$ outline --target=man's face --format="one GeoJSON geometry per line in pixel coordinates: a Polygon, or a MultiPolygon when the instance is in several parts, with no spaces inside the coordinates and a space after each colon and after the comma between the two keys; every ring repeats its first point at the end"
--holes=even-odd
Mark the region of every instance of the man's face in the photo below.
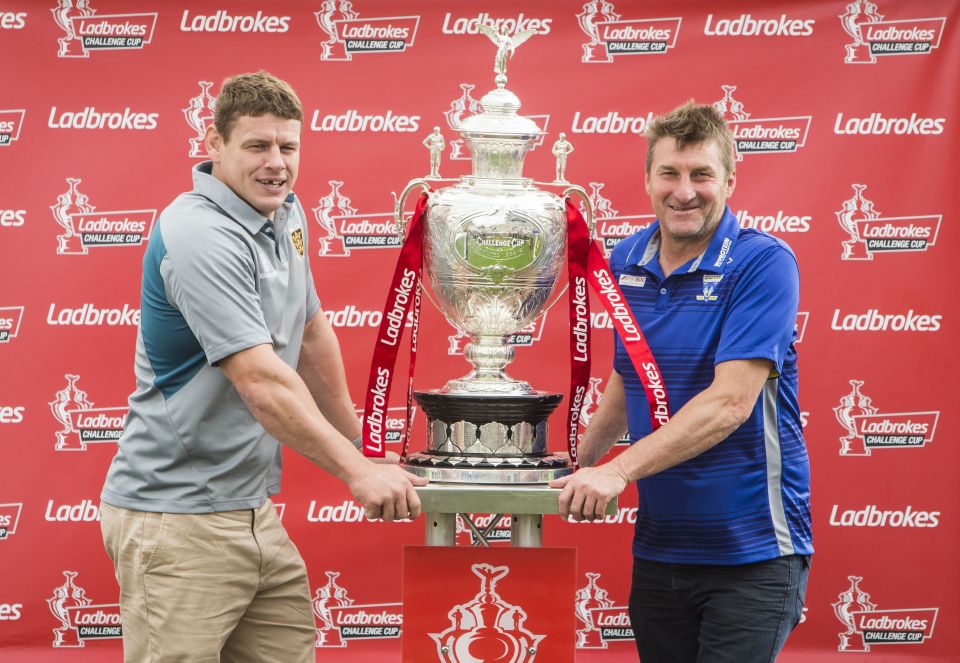
{"type": "Polygon", "coordinates": [[[262,215],[270,219],[292,190],[297,175],[300,152],[300,135],[301,123],[293,119],[283,119],[270,114],[259,116],[241,116],[235,120],[227,141],[212,124],[207,128],[206,147],[214,165],[213,174],[262,215]]]}
{"type": "Polygon", "coordinates": [[[722,217],[727,200],[733,192],[735,184],[735,173],[726,174],[720,148],[714,140],[688,145],[682,150],[677,150],[675,138],[667,136],[658,140],[654,147],[653,159],[645,180],[646,191],[650,197],[654,211],[661,224],[661,233],[666,239],[687,244],[708,240],[722,217]]]}

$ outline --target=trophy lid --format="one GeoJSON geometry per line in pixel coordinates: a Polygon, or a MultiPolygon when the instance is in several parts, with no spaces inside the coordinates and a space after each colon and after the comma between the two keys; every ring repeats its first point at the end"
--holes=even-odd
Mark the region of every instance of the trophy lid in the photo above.
{"type": "Polygon", "coordinates": [[[483,112],[471,116],[465,119],[460,123],[459,131],[463,136],[482,134],[491,134],[513,136],[524,139],[543,134],[535,121],[518,114],[521,103],[518,97],[512,92],[504,88],[499,87],[484,95],[480,101],[483,112]]]}

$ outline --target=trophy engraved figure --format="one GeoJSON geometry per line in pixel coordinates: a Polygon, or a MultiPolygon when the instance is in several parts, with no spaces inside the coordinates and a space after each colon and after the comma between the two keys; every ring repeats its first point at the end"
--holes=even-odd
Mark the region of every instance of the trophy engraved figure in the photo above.
{"type": "Polygon", "coordinates": [[[438,126],[434,126],[432,133],[423,140],[423,145],[429,150],[430,156],[430,173],[426,179],[441,179],[439,173],[439,169],[442,153],[445,148],[445,142],[438,126]]]}
{"type": "Polygon", "coordinates": [[[604,649],[608,647],[607,642],[602,639],[600,629],[595,625],[593,617],[592,610],[599,608],[608,608],[613,606],[614,601],[609,599],[607,591],[599,587],[596,582],[600,577],[600,573],[586,573],[588,583],[586,587],[576,590],[575,613],[578,619],[585,624],[585,628],[577,631],[576,648],[585,648],[604,649]]]}
{"type": "Polygon", "coordinates": [[[879,218],[880,214],[874,207],[874,203],[862,195],[867,186],[862,184],[853,184],[854,196],[843,202],[841,211],[834,212],[842,229],[850,235],[850,239],[843,242],[842,260],[871,260],[875,257],[868,249],[860,234],[858,222],[865,220],[873,220],[879,218]]]}
{"type": "Polygon", "coordinates": [[[186,121],[189,126],[195,133],[195,137],[189,140],[189,158],[206,158],[206,153],[204,142],[204,138],[207,126],[213,121],[216,98],[209,93],[214,83],[207,81],[199,81],[198,83],[201,89],[200,93],[189,100],[187,108],[183,109],[186,121]]]}
{"type": "Polygon", "coordinates": [[[73,20],[79,18],[92,17],[97,11],[89,7],[89,0],[77,0],[75,6],[72,0],[58,0],[57,6],[51,9],[55,23],[65,33],[64,37],[58,38],[59,49],[57,56],[63,58],[89,58],[89,53],[83,46],[82,39],[77,35],[73,20]]]}
{"type": "Polygon", "coordinates": [[[877,413],[879,409],[872,406],[871,399],[861,393],[860,389],[864,383],[860,380],[849,380],[852,387],[852,392],[842,398],[838,407],[832,408],[837,420],[847,431],[847,435],[840,439],[841,445],[840,456],[871,456],[871,450],[867,448],[863,439],[857,432],[855,417],[862,415],[872,415],[877,413]]]}
{"type": "Polygon", "coordinates": [[[319,237],[319,256],[347,256],[351,254],[344,244],[343,238],[339,235],[334,216],[351,216],[356,214],[357,210],[352,207],[350,199],[341,193],[342,181],[328,180],[332,192],[320,199],[318,206],[312,209],[315,219],[324,234],[319,237]]]}
{"type": "Polygon", "coordinates": [[[861,640],[859,644],[854,641],[857,631],[854,613],[858,612],[875,610],[877,605],[870,601],[870,595],[860,589],[859,584],[863,578],[855,576],[847,576],[851,583],[850,588],[839,595],[838,601],[832,604],[835,615],[847,630],[842,633],[838,634],[840,641],[839,652],[870,652],[870,647],[861,640]]]}
{"type": "Polygon", "coordinates": [[[620,14],[615,13],[613,4],[605,0],[590,0],[583,5],[581,12],[577,16],[578,26],[591,41],[582,44],[583,54],[582,63],[612,62],[613,58],[607,51],[600,38],[598,23],[617,21],[621,18],[620,14]]]}
{"type": "Polygon", "coordinates": [[[46,599],[49,609],[53,615],[62,625],[58,628],[53,629],[54,639],[53,646],[57,648],[73,648],[84,647],[85,643],[79,638],[76,627],[71,626],[68,608],[79,607],[86,607],[93,601],[85,596],[85,591],[74,583],[74,579],[79,573],[71,571],[63,571],[65,582],[53,590],[53,597],[46,599]]]}
{"type": "Polygon", "coordinates": [[[565,171],[567,158],[574,150],[573,146],[565,139],[565,132],[560,132],[558,139],[552,146],[552,153],[556,160],[556,170],[554,184],[566,184],[565,171]]]}
{"type": "Polygon", "coordinates": [[[66,232],[57,236],[58,243],[57,254],[62,255],[84,255],[88,253],[87,247],[83,245],[81,236],[76,232],[73,221],[73,215],[93,212],[96,208],[89,204],[89,198],[78,190],[77,186],[81,182],[81,178],[66,178],[69,187],[68,191],[58,196],[55,204],[50,207],[56,221],[66,232]]]}
{"type": "MultiPolygon", "coordinates": [[[[538,189],[530,178],[523,177],[523,159],[544,134],[533,119],[519,115],[521,102],[505,85],[506,57],[530,36],[527,31],[513,38],[488,28],[487,35],[497,46],[495,87],[480,100],[481,112],[458,121],[458,131],[471,153],[473,173],[429,195],[423,219],[424,292],[459,333],[450,337],[450,351],[456,352],[464,340],[463,355],[473,367],[468,374],[439,388],[413,394],[427,417],[427,449],[410,455],[403,464],[408,471],[438,481],[477,483],[543,483],[573,471],[566,457],[547,451],[547,419],[563,398],[563,394],[541,392],[505,373],[516,352],[509,339],[536,320],[563,292],[554,292],[566,258],[566,215],[563,197],[538,189]]],[[[395,202],[395,220],[401,232],[405,228],[404,203],[411,192],[429,187],[425,179],[412,180],[395,202]]],[[[586,201],[587,216],[593,221],[588,198],[583,188],[569,185],[562,191],[586,201]]]]}
{"type": "Polygon", "coordinates": [[[869,45],[863,37],[863,24],[876,22],[884,20],[884,15],[879,14],[877,5],[869,0],[856,0],[846,5],[844,13],[838,16],[844,31],[854,40],[852,44],[845,44],[846,55],[843,62],[850,64],[876,63],[876,57],[872,52],[869,45]]]}
{"type": "MultiPolygon", "coordinates": [[[[449,109],[443,113],[445,119],[450,129],[459,132],[460,125],[466,114],[473,114],[481,111],[480,102],[469,93],[476,87],[471,84],[461,83],[460,87],[463,93],[451,103],[449,109]]],[[[470,157],[463,154],[465,143],[464,139],[455,139],[450,141],[451,151],[450,160],[469,160],[470,157]]]]}
{"type": "Polygon", "coordinates": [[[79,376],[68,374],[64,376],[68,381],[67,386],[56,393],[55,398],[49,405],[54,416],[64,429],[57,432],[57,442],[55,449],[59,451],[81,451],[86,450],[87,446],[79,437],[79,433],[74,429],[70,416],[72,412],[91,409],[94,404],[88,400],[86,392],[76,387],[79,376]],[[77,441],[71,440],[73,436],[77,441]]]}
{"type": "Polygon", "coordinates": [[[339,21],[358,19],[359,13],[353,10],[351,0],[323,0],[320,10],[314,13],[320,27],[328,35],[328,40],[322,43],[322,49],[321,60],[346,61],[352,60],[352,54],[346,50],[345,45],[338,32],[337,25],[339,21]]]}
{"type": "Polygon", "coordinates": [[[525,628],[526,613],[521,607],[508,604],[496,591],[496,583],[510,572],[509,567],[503,566],[495,567],[485,563],[471,565],[471,571],[481,579],[481,589],[471,601],[453,607],[448,614],[452,626],[442,632],[427,634],[436,642],[439,658],[445,663],[473,663],[481,661],[508,661],[512,663],[533,663],[538,645],[547,636],[534,634],[525,628]]]}
{"type": "Polygon", "coordinates": [[[345,647],[346,643],[342,639],[340,631],[334,623],[333,617],[330,611],[330,607],[346,607],[354,604],[353,599],[348,598],[346,590],[337,584],[336,579],[341,573],[332,571],[326,571],[327,583],[316,590],[313,600],[314,613],[322,625],[317,629],[316,638],[316,647],[321,648],[345,647]]]}
{"type": "Polygon", "coordinates": [[[507,60],[512,57],[516,48],[538,32],[534,30],[528,30],[520,32],[513,36],[509,36],[509,28],[504,24],[498,33],[493,27],[481,23],[478,27],[497,47],[494,63],[495,82],[498,88],[503,89],[507,82],[506,74],[507,60]]]}

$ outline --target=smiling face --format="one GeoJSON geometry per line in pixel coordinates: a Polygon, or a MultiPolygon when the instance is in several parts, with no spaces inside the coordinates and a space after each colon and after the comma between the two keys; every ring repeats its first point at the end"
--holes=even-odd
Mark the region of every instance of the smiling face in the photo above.
{"type": "Polygon", "coordinates": [[[284,119],[268,113],[260,116],[242,115],[234,121],[226,138],[212,125],[208,126],[205,140],[208,153],[213,163],[213,175],[222,181],[235,193],[265,217],[272,219],[275,211],[280,207],[291,192],[297,176],[300,153],[300,120],[284,119]]]}
{"type": "Polygon", "coordinates": [[[646,175],[645,186],[660,224],[663,241],[680,246],[693,246],[707,243],[723,215],[727,199],[732,195],[735,185],[735,173],[726,173],[720,146],[713,140],[690,144],[678,151],[674,137],[666,136],[658,140],[654,146],[650,168],[646,175]]]}

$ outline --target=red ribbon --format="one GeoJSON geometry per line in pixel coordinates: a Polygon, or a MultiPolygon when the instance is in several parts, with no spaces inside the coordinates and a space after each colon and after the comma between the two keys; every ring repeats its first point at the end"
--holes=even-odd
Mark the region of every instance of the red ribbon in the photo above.
{"type": "Polygon", "coordinates": [[[579,429],[579,420],[591,373],[590,340],[591,323],[588,284],[588,258],[591,245],[588,228],[575,204],[568,197],[566,201],[568,276],[569,280],[568,295],[569,306],[571,371],[567,418],[567,447],[571,463],[576,471],[579,467],[577,452],[577,440],[579,429]]]}
{"type": "Polygon", "coordinates": [[[385,437],[389,396],[392,384],[396,360],[408,313],[412,306],[414,310],[407,399],[407,420],[403,435],[404,439],[403,450],[405,455],[412,403],[412,386],[419,318],[420,282],[422,267],[422,218],[425,212],[428,197],[425,193],[419,198],[407,238],[402,246],[385,306],[371,363],[362,427],[363,455],[370,457],[383,457],[386,451],[385,437]]]}

